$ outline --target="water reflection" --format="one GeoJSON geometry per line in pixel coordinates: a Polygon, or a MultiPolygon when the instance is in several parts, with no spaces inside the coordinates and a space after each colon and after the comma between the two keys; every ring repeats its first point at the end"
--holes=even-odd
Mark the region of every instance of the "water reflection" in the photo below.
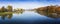
{"type": "Polygon", "coordinates": [[[15,12],[11,13],[13,12],[9,12],[7,13],[0,13],[1,19],[5,20],[5,18],[11,19],[13,16],[13,14],[22,14],[24,12],[15,12]]]}
{"type": "Polygon", "coordinates": [[[24,12],[14,12],[14,14],[22,14],[24,12]]]}
{"type": "Polygon", "coordinates": [[[0,15],[3,20],[7,17],[9,19],[11,19],[13,14],[12,13],[8,13],[4,14],[6,13],[1,13],[0,15]]]}
{"type": "Polygon", "coordinates": [[[60,14],[51,12],[41,11],[37,11],[38,14],[42,15],[53,18],[60,18],[60,14]]]}
{"type": "MultiPolygon", "coordinates": [[[[46,21],[48,23],[50,22],[50,23],[55,23],[55,20],[54,19],[52,19],[54,17],[52,13],[51,14],[49,12],[45,12],[45,11],[37,11],[37,13],[35,13],[34,11],[29,12],[29,11],[25,11],[24,13],[23,12],[13,12],[13,13],[11,13],[9,12],[9,13],[2,13],[0,15],[2,20],[3,19],[5,23],[14,23],[15,24],[15,23],[40,23],[41,24],[41,23],[45,23],[46,24],[46,21]],[[5,21],[5,18],[8,18],[9,20],[6,19],[5,21]],[[48,17],[52,17],[52,18],[48,18],[48,17]],[[16,14],[19,14],[19,15],[16,15],[16,14]],[[45,17],[45,16],[48,16],[48,17],[45,17]],[[21,16],[20,14],[22,14],[21,16]],[[44,16],[41,16],[44,15],[44,16]],[[15,14],[13,15],[13,14],[15,14]],[[38,14],[37,14],[38,13],[38,14]],[[40,14],[40,15],[39,15],[40,14]],[[52,15],[52,16],[51,15],[52,15]]],[[[1,20],[2,23],[4,22],[1,20]]]]}

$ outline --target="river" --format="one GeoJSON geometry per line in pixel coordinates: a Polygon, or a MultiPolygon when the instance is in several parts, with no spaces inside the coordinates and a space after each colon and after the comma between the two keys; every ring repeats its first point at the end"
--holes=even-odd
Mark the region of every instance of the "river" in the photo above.
{"type": "MultiPolygon", "coordinates": [[[[26,11],[24,12],[19,13],[15,13],[4,15],[0,15],[0,23],[9,24],[11,23],[16,24],[20,23],[27,24],[25,23],[32,24],[56,24],[60,22],[60,18],[53,18],[43,15],[42,14],[42,13],[40,14],[36,12],[32,11],[26,11]]],[[[45,13],[43,13],[43,14],[44,14],[45,13]]]]}

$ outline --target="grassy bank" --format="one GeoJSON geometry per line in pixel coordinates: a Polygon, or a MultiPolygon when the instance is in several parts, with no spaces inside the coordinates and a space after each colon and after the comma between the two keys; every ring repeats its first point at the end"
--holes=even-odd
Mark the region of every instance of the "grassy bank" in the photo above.
{"type": "Polygon", "coordinates": [[[7,14],[12,14],[14,12],[0,12],[0,15],[7,14]]]}

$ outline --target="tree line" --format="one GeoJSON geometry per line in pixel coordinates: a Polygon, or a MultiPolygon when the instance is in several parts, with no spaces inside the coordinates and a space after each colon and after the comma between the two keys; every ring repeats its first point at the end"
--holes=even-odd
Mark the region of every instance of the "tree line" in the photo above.
{"type": "Polygon", "coordinates": [[[12,12],[12,6],[8,5],[6,9],[3,5],[0,9],[0,12],[12,12]]]}
{"type": "Polygon", "coordinates": [[[43,11],[52,12],[60,12],[60,6],[54,5],[55,6],[52,5],[50,6],[40,7],[35,10],[39,11],[43,11]]]}

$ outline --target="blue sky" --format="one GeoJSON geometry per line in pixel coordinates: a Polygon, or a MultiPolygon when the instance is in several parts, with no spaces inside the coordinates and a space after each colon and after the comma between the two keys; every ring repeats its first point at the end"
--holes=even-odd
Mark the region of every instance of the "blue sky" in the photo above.
{"type": "Polygon", "coordinates": [[[14,9],[15,8],[19,8],[30,9],[41,7],[51,5],[60,5],[60,0],[0,0],[0,7],[5,6],[6,7],[8,5],[12,5],[14,9]]]}

